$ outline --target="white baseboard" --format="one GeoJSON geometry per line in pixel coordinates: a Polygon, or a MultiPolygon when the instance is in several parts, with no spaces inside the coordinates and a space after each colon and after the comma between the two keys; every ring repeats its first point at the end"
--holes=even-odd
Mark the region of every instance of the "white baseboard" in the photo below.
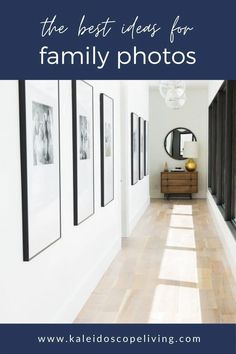
{"type": "Polygon", "coordinates": [[[153,199],[163,199],[164,197],[164,195],[157,191],[151,191],[150,194],[150,198],[153,199]]]}
{"type": "Polygon", "coordinates": [[[128,236],[130,236],[130,235],[134,229],[140,219],[148,207],[150,203],[150,197],[148,197],[146,201],[136,214],[134,216],[131,221],[129,225],[128,236]]]}
{"type": "Polygon", "coordinates": [[[117,239],[110,249],[105,252],[102,256],[99,261],[90,273],[86,275],[85,279],[82,279],[80,283],[74,292],[66,302],[57,314],[52,320],[51,323],[72,323],[88,299],[92,292],[95,288],[106,271],[115,257],[121,249],[121,238],[117,238],[117,239]]]}
{"type": "Polygon", "coordinates": [[[223,217],[210,192],[207,193],[207,198],[210,208],[210,210],[218,228],[219,232],[219,236],[223,246],[227,259],[232,271],[233,275],[236,281],[236,256],[235,258],[236,252],[236,241],[233,235],[223,217]]]}

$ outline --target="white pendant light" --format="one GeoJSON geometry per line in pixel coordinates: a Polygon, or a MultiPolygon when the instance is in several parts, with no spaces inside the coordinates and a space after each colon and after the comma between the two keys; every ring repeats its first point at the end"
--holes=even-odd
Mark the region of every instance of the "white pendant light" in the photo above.
{"type": "Polygon", "coordinates": [[[183,107],[184,103],[185,105],[186,100],[186,96],[185,91],[180,97],[175,89],[170,89],[167,94],[165,99],[166,105],[170,108],[174,109],[178,109],[182,107],[183,107]]]}
{"type": "Polygon", "coordinates": [[[174,88],[174,80],[161,80],[160,83],[159,87],[161,96],[164,98],[165,98],[167,93],[169,90],[174,88]]]}
{"type": "Polygon", "coordinates": [[[168,107],[174,109],[178,109],[182,107],[185,104],[186,100],[185,87],[186,89],[185,81],[183,80],[161,80],[159,84],[159,88],[161,96],[164,98],[166,103],[168,107]]]}
{"type": "Polygon", "coordinates": [[[175,89],[178,95],[181,96],[182,96],[185,91],[185,82],[182,80],[161,80],[160,83],[159,87],[161,96],[164,98],[166,98],[166,96],[169,90],[174,89],[175,89]]]}
{"type": "Polygon", "coordinates": [[[185,81],[181,80],[176,80],[174,86],[175,89],[178,95],[178,96],[182,96],[184,94],[186,85],[185,86],[185,81]]]}

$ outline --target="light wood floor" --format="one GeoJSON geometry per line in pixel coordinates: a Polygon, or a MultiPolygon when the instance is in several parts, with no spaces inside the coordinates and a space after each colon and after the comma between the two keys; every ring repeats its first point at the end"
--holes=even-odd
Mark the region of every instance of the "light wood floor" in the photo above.
{"type": "Polygon", "coordinates": [[[236,323],[236,284],[234,280],[207,205],[206,200],[180,201],[171,201],[157,200],[152,202],[150,206],[138,224],[130,238],[124,240],[122,249],[75,320],[76,323],[230,323],[236,323]]]}

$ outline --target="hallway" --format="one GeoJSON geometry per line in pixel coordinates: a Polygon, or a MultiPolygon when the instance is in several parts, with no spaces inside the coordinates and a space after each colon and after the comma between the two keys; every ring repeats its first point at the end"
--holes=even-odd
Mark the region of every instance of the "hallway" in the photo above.
{"type": "Polygon", "coordinates": [[[232,323],[236,322],[236,284],[232,275],[206,200],[177,200],[167,201],[156,199],[151,202],[149,207],[137,225],[131,237],[123,240],[123,248],[113,262],[75,320],[75,323],[232,323]]]}

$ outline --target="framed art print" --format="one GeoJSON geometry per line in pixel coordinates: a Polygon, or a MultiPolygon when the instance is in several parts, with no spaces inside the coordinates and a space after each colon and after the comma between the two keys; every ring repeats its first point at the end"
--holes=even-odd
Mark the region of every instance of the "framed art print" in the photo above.
{"type": "Polygon", "coordinates": [[[139,179],[139,118],[137,114],[133,113],[131,113],[131,184],[133,185],[137,183],[139,179]]]}
{"type": "Polygon", "coordinates": [[[94,118],[93,95],[93,87],[85,81],[73,80],[72,83],[72,99],[73,121],[73,175],[74,197],[74,226],[79,224],[94,214],[94,118]]]}
{"type": "Polygon", "coordinates": [[[22,186],[22,205],[23,227],[23,257],[24,261],[28,261],[47,248],[61,237],[61,214],[60,181],[60,134],[59,111],[59,85],[58,81],[50,80],[27,80],[25,81],[19,81],[20,124],[21,162],[22,186]]]}
{"type": "Polygon", "coordinates": [[[144,123],[144,174],[145,176],[149,175],[149,122],[145,120],[144,123]]]}
{"type": "Polygon", "coordinates": [[[100,106],[101,128],[101,205],[104,207],[114,199],[114,103],[112,98],[102,93],[100,96],[100,106]]]}
{"type": "Polygon", "coordinates": [[[139,117],[139,178],[140,180],[143,179],[144,175],[144,122],[143,118],[139,117]]]}

